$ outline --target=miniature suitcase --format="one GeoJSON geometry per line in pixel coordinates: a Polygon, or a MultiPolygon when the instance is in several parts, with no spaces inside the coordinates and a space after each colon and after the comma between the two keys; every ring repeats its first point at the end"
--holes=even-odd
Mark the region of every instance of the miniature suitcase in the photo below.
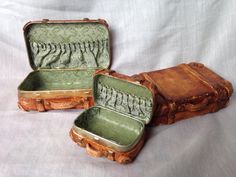
{"type": "Polygon", "coordinates": [[[157,87],[158,91],[158,96],[155,101],[159,106],[156,110],[153,116],[152,123],[153,125],[164,124],[170,124],[183,119],[189,118],[195,116],[217,111],[222,108],[226,106],[233,92],[232,84],[221,77],[206,67],[202,64],[198,63],[191,63],[189,64],[181,64],[174,67],[156,71],[146,72],[132,76],[137,80],[141,82],[147,80],[153,83],[157,87]]]}
{"type": "Polygon", "coordinates": [[[130,77],[116,73],[113,71],[104,70],[98,72],[94,77],[94,81],[93,92],[95,105],[87,110],[77,117],[71,130],[70,135],[73,141],[79,145],[86,148],[88,154],[94,157],[105,157],[123,164],[131,162],[142,148],[145,140],[145,125],[149,123],[156,106],[155,101],[157,93],[156,87],[152,83],[145,81],[141,83],[130,77]],[[136,104],[140,103],[140,105],[136,104]]]}
{"type": "Polygon", "coordinates": [[[43,111],[55,109],[87,108],[93,105],[92,90],[93,75],[96,70],[101,69],[108,68],[110,64],[110,40],[109,36],[108,25],[105,20],[100,19],[96,20],[90,20],[86,18],[83,20],[54,20],[50,21],[46,19],[39,21],[28,22],[24,27],[24,34],[30,65],[34,71],[30,73],[18,88],[18,107],[26,111],[32,110],[43,111]]]}

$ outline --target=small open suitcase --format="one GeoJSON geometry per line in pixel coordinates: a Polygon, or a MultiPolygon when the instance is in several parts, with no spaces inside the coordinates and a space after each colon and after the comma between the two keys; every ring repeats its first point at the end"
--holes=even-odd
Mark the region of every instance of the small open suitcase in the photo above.
{"type": "Polygon", "coordinates": [[[183,64],[170,68],[162,70],[142,73],[131,77],[119,74],[113,71],[106,70],[98,71],[94,78],[93,92],[94,96],[95,106],[87,110],[77,117],[70,132],[71,138],[79,145],[86,148],[88,154],[95,157],[99,157],[104,156],[111,160],[114,160],[120,163],[128,163],[132,161],[141,149],[145,139],[145,125],[149,123],[153,125],[164,124],[170,124],[180,120],[195,116],[217,111],[226,106],[233,91],[232,85],[228,82],[202,64],[198,63],[191,63],[189,64],[183,64]]]}
{"type": "Polygon", "coordinates": [[[52,21],[45,19],[41,21],[35,21],[27,23],[24,27],[24,35],[29,59],[30,65],[34,71],[30,73],[18,88],[18,107],[26,111],[32,110],[43,111],[55,109],[87,108],[93,105],[92,90],[93,75],[96,70],[110,67],[110,40],[107,21],[101,19],[95,20],[83,19],[85,20],[54,20],[52,21]]]}
{"type": "Polygon", "coordinates": [[[155,87],[148,81],[141,84],[133,78],[110,71],[100,71],[95,75],[94,80],[93,92],[95,105],[82,113],[75,121],[70,133],[71,138],[79,145],[86,148],[87,153],[92,156],[97,157],[104,156],[111,160],[114,160],[120,163],[128,163],[132,161],[143,146],[145,138],[145,125],[150,122],[153,112],[155,109],[155,100],[157,93],[155,87]],[[137,100],[140,100],[140,110],[136,106],[137,100]]]}

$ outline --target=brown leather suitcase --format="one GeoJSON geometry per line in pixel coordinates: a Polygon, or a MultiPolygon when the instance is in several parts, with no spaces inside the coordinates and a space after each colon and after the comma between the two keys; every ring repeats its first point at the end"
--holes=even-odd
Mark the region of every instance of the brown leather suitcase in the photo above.
{"type": "Polygon", "coordinates": [[[135,158],[142,147],[146,139],[144,128],[146,124],[154,125],[163,124],[170,124],[180,120],[195,116],[217,111],[226,106],[232,94],[233,90],[231,83],[227,81],[200,63],[191,63],[189,64],[181,64],[177,66],[157,71],[147,72],[138,74],[131,77],[114,72],[116,71],[106,70],[98,71],[94,78],[94,84],[93,91],[95,103],[94,107],[90,108],[77,117],[71,130],[70,135],[73,141],[79,145],[86,148],[87,153],[94,157],[105,157],[123,164],[131,162],[135,158]],[[125,145],[118,147],[126,140],[132,139],[133,131],[138,132],[136,141],[132,140],[132,146],[125,145]],[[134,125],[141,120],[144,125],[141,132],[134,125]],[[100,82],[107,86],[105,90],[98,87],[100,77],[100,82]],[[99,97],[103,98],[104,102],[99,101],[99,97]],[[117,114],[111,114],[112,111],[117,114]],[[137,120],[132,122],[128,120],[137,120]],[[151,95],[146,91],[149,90],[151,95]],[[117,94],[120,92],[124,94],[117,94]]]}
{"type": "Polygon", "coordinates": [[[110,40],[108,28],[108,25],[105,20],[100,19],[96,20],[90,20],[86,18],[82,20],[49,20],[45,19],[41,21],[33,21],[26,24],[23,29],[30,65],[34,71],[30,73],[18,88],[18,107],[26,111],[32,110],[43,111],[55,109],[87,108],[93,105],[92,91],[93,75],[96,70],[110,67],[111,54],[110,53],[110,40]]]}
{"type": "Polygon", "coordinates": [[[181,64],[177,66],[161,70],[141,73],[133,76],[137,80],[142,82],[147,80],[152,83],[157,87],[158,91],[158,96],[156,100],[158,107],[155,112],[153,116],[152,123],[153,125],[164,124],[170,124],[180,120],[208,113],[215,112],[224,107],[228,104],[230,97],[233,93],[233,89],[232,84],[228,81],[224,79],[214,72],[202,64],[198,63],[191,63],[189,64],[181,64]]]}
{"type": "Polygon", "coordinates": [[[146,139],[145,134],[146,130],[145,126],[150,122],[154,109],[155,111],[156,106],[155,102],[157,94],[156,87],[151,83],[147,81],[140,82],[131,77],[120,74],[113,71],[104,70],[98,72],[94,77],[93,92],[95,105],[87,110],[77,117],[71,130],[70,135],[73,141],[82,147],[85,147],[88,154],[94,157],[104,157],[122,164],[131,162],[136,156],[141,149],[146,139]],[[140,109],[136,107],[137,100],[140,100],[140,109]],[[132,98],[132,103],[128,103],[132,98]]]}

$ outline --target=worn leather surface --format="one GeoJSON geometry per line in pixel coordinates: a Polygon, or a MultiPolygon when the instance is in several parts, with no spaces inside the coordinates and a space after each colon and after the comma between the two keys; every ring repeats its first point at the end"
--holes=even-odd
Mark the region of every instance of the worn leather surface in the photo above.
{"type": "Polygon", "coordinates": [[[140,151],[143,146],[145,142],[145,132],[142,136],[139,142],[133,147],[127,151],[117,151],[113,148],[106,146],[103,145],[96,142],[92,139],[82,136],[77,133],[73,127],[70,131],[70,136],[74,142],[78,144],[80,146],[86,148],[86,150],[87,154],[93,157],[104,157],[110,160],[115,161],[121,164],[127,164],[132,162],[140,151]]]}
{"type": "Polygon", "coordinates": [[[180,63],[195,61],[203,63],[231,82],[236,89],[235,71],[236,65],[236,40],[234,36],[236,32],[236,12],[236,1],[212,0],[153,1],[130,0],[124,1],[67,1],[43,0],[39,1],[19,0],[12,1],[1,0],[0,7],[1,26],[0,31],[0,83],[1,87],[0,98],[0,113],[1,117],[0,132],[0,176],[9,177],[65,177],[95,177],[99,176],[108,177],[112,176],[137,177],[174,177],[178,176],[185,177],[197,177],[201,176],[216,177],[234,177],[236,173],[236,163],[235,159],[236,153],[236,121],[235,117],[236,101],[234,93],[228,107],[217,112],[196,118],[180,121],[175,124],[150,128],[150,137],[134,162],[125,166],[107,160],[103,158],[95,159],[88,156],[83,148],[77,147],[69,137],[68,133],[74,120],[81,111],[76,110],[64,111],[51,111],[43,113],[32,112],[28,113],[21,111],[17,108],[17,86],[26,76],[32,70],[29,65],[22,32],[22,27],[28,20],[45,18],[54,19],[80,19],[85,17],[94,18],[103,18],[107,20],[111,28],[112,36],[113,60],[112,68],[120,73],[132,75],[137,73],[170,67],[180,63]]]}
{"type": "Polygon", "coordinates": [[[153,123],[158,125],[160,123],[166,124],[170,124],[180,120],[213,112],[216,112],[221,109],[227,106],[231,96],[233,92],[233,88],[231,83],[220,76],[202,64],[200,63],[193,62],[188,64],[180,64],[176,66],[170,68],[143,73],[132,77],[141,77],[142,79],[146,79],[152,83],[157,87],[158,91],[158,96],[155,100],[158,106],[152,119],[153,123]]]}

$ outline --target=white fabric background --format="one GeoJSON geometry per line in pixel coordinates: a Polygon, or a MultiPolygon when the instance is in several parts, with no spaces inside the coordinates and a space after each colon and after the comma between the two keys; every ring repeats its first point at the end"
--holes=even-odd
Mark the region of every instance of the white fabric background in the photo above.
{"type": "Polygon", "coordinates": [[[219,112],[179,122],[172,125],[165,125],[148,129],[152,135],[134,162],[128,165],[120,165],[102,158],[98,159],[91,158],[85,153],[85,149],[77,147],[68,136],[68,132],[72,125],[73,121],[81,111],[76,110],[64,111],[53,111],[42,113],[20,111],[17,107],[17,87],[20,83],[31,70],[28,61],[23,37],[22,28],[26,21],[46,18],[53,19],[80,19],[85,17],[94,18],[103,18],[107,20],[110,26],[112,37],[113,60],[112,69],[125,74],[130,74],[170,67],[183,62],[197,61],[201,62],[232,82],[235,88],[236,60],[236,1],[230,0],[144,0],[109,1],[103,0],[98,1],[92,0],[82,1],[70,0],[42,0],[38,1],[22,0],[0,0],[0,83],[1,87],[0,96],[0,177],[70,177],[74,176],[81,177],[93,177],[98,176],[109,177],[114,176],[133,177],[164,177],[206,177],[232,177],[236,175],[236,119],[235,115],[236,105],[234,94],[229,106],[219,112]]]}

